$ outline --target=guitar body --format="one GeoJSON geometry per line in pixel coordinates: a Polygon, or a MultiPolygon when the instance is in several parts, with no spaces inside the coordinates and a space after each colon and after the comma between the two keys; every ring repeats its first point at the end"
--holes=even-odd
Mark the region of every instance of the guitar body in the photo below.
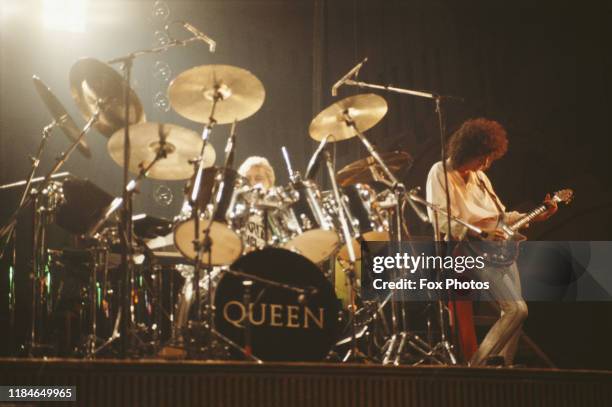
{"type": "MultiPolygon", "coordinates": [[[[509,266],[513,264],[518,257],[519,251],[519,244],[528,238],[517,231],[511,236],[507,235],[505,240],[496,240],[485,238],[468,237],[465,243],[466,248],[473,256],[482,256],[486,263],[496,266],[509,266]]],[[[485,230],[505,227],[508,228],[503,222],[492,219],[485,219],[475,225],[485,230]]]]}
{"type": "MultiPolygon", "coordinates": [[[[500,220],[496,218],[490,218],[479,221],[474,225],[484,230],[502,229],[505,234],[504,240],[495,240],[488,238],[484,238],[468,237],[463,245],[470,254],[476,256],[482,256],[485,262],[497,266],[510,266],[518,258],[520,242],[525,241],[527,237],[518,232],[520,228],[525,226],[531,221],[546,210],[546,205],[541,205],[520,218],[510,225],[505,224],[500,220]]],[[[568,204],[573,198],[573,191],[570,189],[565,189],[557,191],[551,199],[558,203],[568,204]]]]}

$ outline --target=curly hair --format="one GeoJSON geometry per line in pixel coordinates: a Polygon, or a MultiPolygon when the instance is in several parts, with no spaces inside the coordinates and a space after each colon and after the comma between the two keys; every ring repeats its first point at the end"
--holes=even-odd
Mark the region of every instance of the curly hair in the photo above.
{"type": "Polygon", "coordinates": [[[500,158],[506,153],[508,146],[507,134],[505,129],[498,122],[482,118],[478,118],[465,121],[458,130],[453,133],[448,142],[447,151],[447,156],[455,168],[462,166],[472,160],[489,156],[494,160],[500,158]]]}

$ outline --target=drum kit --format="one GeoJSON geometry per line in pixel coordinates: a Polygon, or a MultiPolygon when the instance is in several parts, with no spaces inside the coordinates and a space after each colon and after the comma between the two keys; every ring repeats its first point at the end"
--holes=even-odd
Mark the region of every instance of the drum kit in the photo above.
{"type": "Polygon", "coordinates": [[[89,57],[75,62],[69,76],[72,96],[87,125],[80,130],[56,97],[40,79],[34,76],[35,88],[54,119],[45,129],[17,212],[0,231],[0,237],[10,239],[18,218],[17,213],[32,204],[36,215],[30,335],[25,349],[31,354],[57,330],[57,315],[51,317],[53,324],[40,325],[40,321],[72,301],[80,307],[81,327],[76,339],[66,338],[66,347],[56,345],[53,351],[90,358],[114,355],[213,359],[228,358],[262,361],[364,360],[385,363],[451,363],[455,360],[441,347],[418,336],[408,329],[404,305],[390,297],[380,303],[360,299],[358,263],[361,257],[361,242],[401,240],[405,226],[404,205],[412,196],[397,178],[399,172],[411,165],[412,157],[405,151],[378,153],[363,133],[381,121],[388,111],[385,98],[368,92],[337,101],[319,113],[310,123],[309,136],[320,143],[303,175],[292,168],[287,150],[282,148],[290,178],[289,184],[265,189],[253,185],[233,168],[235,124],[255,114],[265,102],[265,88],[256,76],[244,69],[227,65],[201,65],[180,73],[168,86],[169,103],[176,113],[203,126],[201,134],[175,124],[148,122],[138,96],[129,86],[129,75],[121,75],[107,63],[89,57]],[[125,182],[124,196],[114,198],[90,182],[70,176],[57,179],[59,169],[75,149],[89,158],[92,152],[83,137],[92,127],[108,138],[107,151],[114,162],[136,176],[125,182]],[[173,221],[131,214],[131,199],[140,182],[144,179],[186,181],[184,207],[173,221]],[[47,138],[54,127],[61,128],[72,144],[43,179],[34,178],[47,138]],[[351,139],[361,140],[370,155],[337,171],[325,145],[351,139]],[[45,227],[52,222],[80,238],[80,249],[49,250],[44,235],[45,227]],[[217,125],[233,123],[223,166],[215,166],[216,152],[208,140],[217,125]],[[343,274],[350,293],[348,304],[342,307],[334,289],[334,272],[343,274]],[[253,218],[260,219],[263,245],[254,246],[245,236],[253,218]],[[323,162],[332,188],[323,191],[313,177],[323,162]],[[62,293],[48,289],[50,268],[62,281],[62,293]]]}

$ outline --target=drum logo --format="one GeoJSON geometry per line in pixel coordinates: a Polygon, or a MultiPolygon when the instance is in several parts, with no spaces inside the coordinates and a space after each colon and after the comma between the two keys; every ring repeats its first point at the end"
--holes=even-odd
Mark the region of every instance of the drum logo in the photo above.
{"type": "Polygon", "coordinates": [[[255,304],[249,304],[249,310],[247,314],[247,307],[241,302],[233,300],[226,303],[223,308],[223,318],[232,325],[238,328],[244,328],[245,321],[248,317],[248,323],[254,326],[264,326],[288,328],[320,329],[324,329],[325,321],[325,312],[324,308],[320,307],[315,311],[308,306],[300,305],[272,304],[263,303],[255,304]]]}

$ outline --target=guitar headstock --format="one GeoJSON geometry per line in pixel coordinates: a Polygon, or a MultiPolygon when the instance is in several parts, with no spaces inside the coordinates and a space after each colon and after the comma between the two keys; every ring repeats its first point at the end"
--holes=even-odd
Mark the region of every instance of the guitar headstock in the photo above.
{"type": "Polygon", "coordinates": [[[574,191],[571,189],[563,189],[554,193],[552,200],[559,203],[569,204],[572,200],[574,195],[574,191]]]}

